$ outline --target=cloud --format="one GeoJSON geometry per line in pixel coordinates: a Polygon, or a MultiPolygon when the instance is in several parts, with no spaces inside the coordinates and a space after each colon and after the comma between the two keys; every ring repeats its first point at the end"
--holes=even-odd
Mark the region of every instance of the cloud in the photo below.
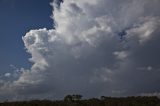
{"type": "Polygon", "coordinates": [[[6,77],[10,77],[11,75],[11,73],[5,73],[4,77],[5,76],[6,77]]]}
{"type": "Polygon", "coordinates": [[[159,29],[156,28],[159,28],[160,19],[157,17],[144,17],[146,18],[142,18],[141,20],[143,23],[144,24],[135,25],[135,28],[133,28],[127,32],[131,35],[134,36],[137,35],[139,37],[139,41],[140,43],[144,43],[146,41],[152,39],[150,38],[154,36],[154,32],[159,29]],[[132,34],[133,32],[133,35],[132,34]]]}
{"type": "Polygon", "coordinates": [[[117,51],[113,53],[116,57],[117,55],[117,59],[123,60],[123,59],[127,58],[128,54],[127,52],[123,51],[117,51]]]}
{"type": "Polygon", "coordinates": [[[0,95],[7,95],[6,98],[12,99],[16,94],[16,99],[29,99],[36,98],[40,99],[47,98],[60,98],[67,94],[78,93],[87,97],[91,97],[104,95],[113,96],[142,95],[142,93],[159,92],[159,88],[160,60],[159,38],[160,19],[159,15],[160,11],[159,6],[160,2],[157,0],[149,1],[151,0],[121,0],[117,1],[113,0],[93,0],[92,2],[84,0],[74,1],[76,0],[65,0],[58,9],[55,2],[51,3],[54,9],[52,18],[55,20],[55,29],[51,29],[49,30],[45,28],[41,29],[36,29],[29,31],[26,35],[22,37],[27,51],[32,57],[28,60],[33,63],[32,67],[29,69],[19,69],[18,77],[9,81],[1,81],[0,91],[0,95]],[[119,36],[120,32],[124,32],[122,41],[119,36]],[[148,67],[140,70],[143,67],[148,67]],[[149,70],[151,71],[144,71],[149,70]]]}
{"type": "Polygon", "coordinates": [[[155,92],[151,93],[144,93],[140,94],[143,96],[155,96],[160,97],[160,93],[158,92],[155,92]]]}

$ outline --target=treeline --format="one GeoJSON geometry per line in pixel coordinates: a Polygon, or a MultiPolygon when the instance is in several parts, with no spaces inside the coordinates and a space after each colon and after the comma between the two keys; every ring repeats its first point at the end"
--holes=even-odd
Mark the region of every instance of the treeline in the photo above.
{"type": "Polygon", "coordinates": [[[81,98],[83,97],[80,95],[66,95],[68,96],[64,97],[64,100],[55,101],[45,100],[34,100],[28,101],[12,102],[6,102],[0,103],[0,106],[160,106],[160,100],[159,98],[154,96],[152,97],[146,97],[142,96],[136,97],[109,97],[101,96],[101,98],[96,98],[86,99],[86,100],[81,98]]]}

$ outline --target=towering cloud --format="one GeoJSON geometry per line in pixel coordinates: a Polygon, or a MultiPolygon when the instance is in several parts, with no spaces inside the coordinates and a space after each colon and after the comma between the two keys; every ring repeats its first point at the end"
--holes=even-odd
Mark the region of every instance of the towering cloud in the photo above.
{"type": "Polygon", "coordinates": [[[158,0],[91,0],[93,1],[86,0],[65,0],[60,7],[55,2],[51,3],[53,7],[53,15],[52,17],[55,23],[54,28],[49,30],[45,28],[30,31],[22,38],[24,42],[26,50],[31,56],[30,60],[33,64],[30,69],[21,69],[16,71],[16,77],[10,74],[4,76],[13,77],[12,80],[0,80],[0,95],[6,96],[6,98],[12,98],[16,96],[16,99],[26,99],[37,98],[41,99],[46,98],[60,98],[67,94],[77,93],[89,97],[105,95],[110,96],[122,96],[148,94],[158,94],[160,86],[159,84],[160,78],[160,51],[159,42],[160,38],[159,34],[160,22],[160,7],[159,9],[160,1],[158,0]]]}

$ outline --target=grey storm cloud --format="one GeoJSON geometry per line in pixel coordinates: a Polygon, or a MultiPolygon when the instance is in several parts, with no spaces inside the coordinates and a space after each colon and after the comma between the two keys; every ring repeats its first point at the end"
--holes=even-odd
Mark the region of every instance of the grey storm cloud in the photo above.
{"type": "Polygon", "coordinates": [[[27,51],[32,57],[28,60],[33,63],[32,67],[29,69],[23,69],[16,70],[16,77],[8,73],[4,76],[11,77],[15,77],[10,80],[0,80],[0,94],[2,98],[19,99],[31,99],[35,98],[40,99],[46,98],[50,99],[55,98],[60,98],[67,94],[71,94],[75,93],[84,95],[86,97],[95,97],[104,95],[109,96],[119,96],[159,94],[160,84],[159,86],[160,76],[160,42],[159,30],[160,26],[160,7],[159,9],[160,1],[158,0],[91,0],[93,1],[86,0],[65,0],[58,8],[55,0],[51,5],[53,6],[53,13],[52,17],[55,23],[54,28],[49,30],[45,28],[41,29],[36,29],[29,31],[26,35],[22,37],[27,51]]]}

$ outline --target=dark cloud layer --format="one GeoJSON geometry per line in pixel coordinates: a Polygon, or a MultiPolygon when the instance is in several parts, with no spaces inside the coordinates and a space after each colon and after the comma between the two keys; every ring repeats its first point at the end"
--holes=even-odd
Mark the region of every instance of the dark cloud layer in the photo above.
{"type": "Polygon", "coordinates": [[[47,30],[46,28],[29,31],[23,38],[23,39],[27,52],[31,54],[32,58],[29,59],[33,64],[30,69],[20,69],[15,71],[16,77],[8,74],[11,77],[15,77],[10,80],[0,80],[0,93],[1,97],[13,99],[16,95],[15,99],[29,99],[36,98],[41,99],[46,98],[50,99],[55,98],[60,98],[67,94],[77,93],[89,97],[95,97],[103,95],[112,96],[144,95],[159,95],[160,67],[160,51],[159,42],[160,38],[159,34],[160,22],[160,10],[159,8],[160,0],[118,0],[120,1],[112,0],[94,0],[90,1],[84,0],[65,0],[59,9],[54,1],[52,4],[54,9],[53,14],[53,18],[56,24],[54,29],[47,30]]]}

